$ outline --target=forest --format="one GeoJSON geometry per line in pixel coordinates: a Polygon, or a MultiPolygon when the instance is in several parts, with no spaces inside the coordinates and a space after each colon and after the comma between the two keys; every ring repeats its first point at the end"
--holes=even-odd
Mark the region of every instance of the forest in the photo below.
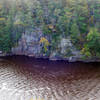
{"type": "Polygon", "coordinates": [[[36,29],[38,26],[42,30],[44,37],[41,38],[39,42],[45,43],[44,44],[44,52],[48,52],[48,46],[50,50],[57,49],[57,45],[59,44],[60,37],[69,38],[70,38],[72,43],[77,49],[81,51],[81,53],[87,57],[95,56],[100,58],[100,0],[0,0],[0,50],[4,52],[10,52],[12,47],[15,47],[21,37],[22,33],[25,33],[27,29],[28,30],[36,29]],[[50,38],[45,38],[48,37],[50,38]]]}

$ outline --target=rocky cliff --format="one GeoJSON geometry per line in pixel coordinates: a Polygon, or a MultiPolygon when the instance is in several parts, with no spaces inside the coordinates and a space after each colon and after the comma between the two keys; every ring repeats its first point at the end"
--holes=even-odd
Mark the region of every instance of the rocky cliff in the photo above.
{"type": "MultiPolygon", "coordinates": [[[[80,50],[77,49],[72,43],[70,37],[66,38],[60,37],[59,42],[59,44],[55,46],[57,46],[57,49],[53,50],[48,47],[48,52],[43,52],[44,44],[41,44],[40,41],[43,36],[44,36],[40,28],[37,28],[37,30],[36,28],[34,32],[27,33],[30,31],[26,31],[26,32],[22,34],[22,36],[18,42],[17,46],[12,48],[11,51],[11,55],[23,55],[31,57],[40,58],[48,58],[50,60],[65,60],[71,62],[79,61],[90,62],[99,62],[100,60],[98,58],[94,57],[86,58],[85,55],[82,55],[80,50]]],[[[46,35],[45,38],[49,39],[48,35],[47,37],[46,35]]]]}
{"type": "Polygon", "coordinates": [[[53,51],[50,47],[50,44],[47,48],[47,52],[45,52],[43,51],[44,47],[44,44],[42,43],[40,43],[41,38],[44,37],[44,38],[49,40],[50,37],[46,36],[44,36],[40,28],[39,28],[35,29],[35,30],[31,32],[27,30],[24,34],[23,32],[22,35],[17,44],[14,48],[13,46],[10,53],[2,53],[4,52],[0,51],[0,56],[7,56],[18,55],[22,55],[31,57],[40,58],[48,58],[50,60],[65,60],[71,62],[80,61],[89,62],[100,61],[98,58],[90,57],[92,58],[86,58],[85,55],[82,55],[80,50],[77,49],[72,43],[70,37],[67,38],[61,37],[60,36],[59,43],[60,44],[56,45],[57,49],[53,49],[53,51]]]}
{"type": "MultiPolygon", "coordinates": [[[[79,50],[77,50],[73,44],[71,42],[70,37],[66,38],[61,37],[59,40],[59,44],[57,45],[57,49],[53,50],[49,48],[51,47],[48,47],[48,52],[46,53],[43,52],[43,46],[40,42],[40,39],[44,36],[41,30],[39,29],[41,28],[38,28],[34,31],[36,32],[27,33],[29,31],[25,31],[27,32],[22,34],[22,36],[18,42],[17,46],[13,48],[12,49],[11,54],[14,55],[23,55],[39,58],[49,58],[51,60],[66,60],[70,61],[74,62],[72,61],[77,61],[82,60],[82,56],[79,50]]],[[[50,38],[46,36],[45,36],[45,38],[50,38]]]]}

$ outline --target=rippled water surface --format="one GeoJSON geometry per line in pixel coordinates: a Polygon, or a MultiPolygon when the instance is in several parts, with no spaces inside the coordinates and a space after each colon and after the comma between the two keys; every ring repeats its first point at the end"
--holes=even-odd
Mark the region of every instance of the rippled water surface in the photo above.
{"type": "Polygon", "coordinates": [[[79,62],[73,63],[69,63],[65,61],[49,61],[47,60],[30,58],[22,56],[15,56],[11,57],[7,57],[3,59],[0,60],[0,100],[100,100],[100,63],[83,63],[79,62]]]}

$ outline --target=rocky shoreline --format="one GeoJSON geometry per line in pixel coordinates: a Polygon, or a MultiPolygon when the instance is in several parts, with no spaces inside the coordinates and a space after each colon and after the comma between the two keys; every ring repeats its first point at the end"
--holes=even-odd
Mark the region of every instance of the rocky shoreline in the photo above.
{"type": "Polygon", "coordinates": [[[81,58],[69,57],[65,58],[59,57],[52,57],[40,56],[26,55],[22,55],[8,54],[0,54],[0,58],[3,58],[17,56],[25,56],[30,58],[41,59],[47,59],[51,61],[61,61],[74,62],[82,62],[87,63],[96,62],[100,62],[100,59],[98,58],[89,58],[85,59],[81,58]]]}
{"type": "Polygon", "coordinates": [[[43,50],[43,44],[42,46],[39,42],[41,37],[44,37],[39,33],[43,33],[40,31],[42,30],[38,31],[38,33],[34,33],[36,32],[29,34],[26,32],[26,34],[23,33],[22,36],[18,42],[17,46],[16,46],[12,48],[10,53],[3,53],[1,50],[0,53],[1,58],[3,56],[14,56],[12,55],[26,56],[30,57],[39,58],[48,59],[54,61],[60,60],[64,60],[70,62],[74,62],[78,61],[85,62],[100,62],[100,58],[94,57],[86,57],[80,53],[82,52],[78,50],[72,43],[70,39],[70,37],[66,38],[63,38],[61,37],[59,44],[57,47],[58,47],[58,50],[52,50],[48,48],[48,52],[46,53],[45,53],[41,50],[43,50]],[[49,55],[48,53],[49,51],[49,55]]]}

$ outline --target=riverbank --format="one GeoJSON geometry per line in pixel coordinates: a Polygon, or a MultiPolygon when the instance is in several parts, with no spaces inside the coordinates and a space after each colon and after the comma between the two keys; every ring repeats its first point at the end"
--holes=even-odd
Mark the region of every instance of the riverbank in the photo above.
{"type": "Polygon", "coordinates": [[[53,61],[61,61],[72,62],[70,63],[75,62],[79,62],[90,63],[94,62],[95,63],[99,63],[100,61],[100,59],[95,57],[91,58],[84,58],[86,59],[80,58],[73,58],[75,57],[71,58],[73,57],[69,58],[71,57],[66,58],[62,58],[58,57],[58,58],[53,57],[55,58],[50,58],[45,56],[39,57],[30,56],[24,55],[18,55],[6,54],[8,55],[4,54],[2,55],[0,55],[1,60],[3,58],[12,58],[13,60],[13,57],[18,57],[18,58],[22,57],[20,58],[24,57],[30,59],[39,59],[53,61]]]}

